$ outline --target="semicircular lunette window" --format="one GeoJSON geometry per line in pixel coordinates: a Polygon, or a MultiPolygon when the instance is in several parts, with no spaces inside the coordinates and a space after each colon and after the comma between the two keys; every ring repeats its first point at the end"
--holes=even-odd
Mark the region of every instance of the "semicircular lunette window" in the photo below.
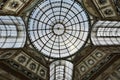
{"type": "Polygon", "coordinates": [[[47,56],[53,58],[61,58],[70,56],[74,54],[80,49],[82,48],[82,47],[85,43],[87,39],[89,31],[89,22],[88,17],[86,13],[82,7],[79,3],[73,0],[46,0],[37,5],[31,13],[29,19],[29,26],[28,31],[30,39],[32,44],[38,51],[47,56]]]}

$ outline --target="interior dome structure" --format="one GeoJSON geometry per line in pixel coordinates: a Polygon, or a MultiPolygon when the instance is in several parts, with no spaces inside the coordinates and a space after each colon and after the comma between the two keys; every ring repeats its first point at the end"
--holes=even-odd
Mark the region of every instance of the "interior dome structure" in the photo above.
{"type": "Polygon", "coordinates": [[[87,40],[89,32],[89,19],[87,14],[83,8],[81,4],[76,1],[72,0],[45,0],[36,6],[32,11],[30,15],[28,28],[28,32],[29,34],[30,40],[33,46],[41,53],[47,56],[47,57],[56,58],[62,58],[70,56],[74,54],[82,48],[87,40]]]}
{"type": "Polygon", "coordinates": [[[120,80],[120,0],[0,0],[0,80],[120,80]]]}

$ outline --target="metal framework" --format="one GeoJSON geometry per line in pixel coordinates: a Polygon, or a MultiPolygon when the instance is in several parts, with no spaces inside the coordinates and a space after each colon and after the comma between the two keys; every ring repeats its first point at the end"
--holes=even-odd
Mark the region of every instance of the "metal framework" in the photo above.
{"type": "Polygon", "coordinates": [[[73,64],[71,62],[63,60],[59,60],[57,61],[56,61],[50,64],[50,80],[72,80],[73,68],[73,64]]]}
{"type": "Polygon", "coordinates": [[[96,45],[101,46],[102,45],[106,46],[111,45],[120,45],[120,29],[119,25],[120,27],[120,22],[118,21],[100,21],[96,22],[93,26],[93,28],[91,34],[91,39],[93,44],[96,45]]]}
{"type": "Polygon", "coordinates": [[[40,52],[49,57],[54,58],[61,58],[70,56],[74,54],[79,50],[82,48],[86,41],[88,36],[89,30],[89,22],[88,17],[86,13],[82,7],[77,1],[71,0],[45,0],[36,6],[32,12],[31,12],[29,20],[29,26],[28,30],[30,39],[31,40],[31,44],[40,52]]]}
{"type": "Polygon", "coordinates": [[[20,48],[24,47],[26,40],[26,32],[25,25],[22,19],[23,18],[12,16],[0,16],[0,48],[6,48],[4,49],[9,48],[20,48]]]}

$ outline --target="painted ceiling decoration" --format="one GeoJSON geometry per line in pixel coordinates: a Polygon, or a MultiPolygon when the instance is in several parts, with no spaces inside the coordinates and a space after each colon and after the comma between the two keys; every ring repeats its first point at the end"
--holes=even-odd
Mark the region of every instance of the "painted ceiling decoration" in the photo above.
{"type": "Polygon", "coordinates": [[[120,6],[117,4],[120,4],[120,1],[118,0],[82,0],[84,5],[85,6],[87,11],[93,16],[100,18],[98,19],[112,20],[120,20],[120,16],[119,18],[120,12],[120,6]]]}
{"type": "Polygon", "coordinates": [[[120,17],[120,0],[0,0],[0,80],[119,80],[120,78],[120,21],[119,23],[120,17]],[[11,75],[4,76],[9,73],[11,75]],[[12,76],[12,79],[8,77],[8,76],[12,76]]]}
{"type": "Polygon", "coordinates": [[[95,80],[101,79],[101,78],[105,80],[119,80],[120,78],[120,62],[119,64],[120,59],[116,60],[113,64],[113,65],[108,68],[103,72],[101,72],[105,75],[102,75],[102,74],[98,76],[95,80]]]}
{"type": "Polygon", "coordinates": [[[12,14],[17,15],[18,15],[18,12],[19,14],[21,10],[25,8],[26,4],[27,5],[32,1],[34,0],[0,0],[0,14],[5,14],[12,15],[10,14],[14,15],[12,14]]]}
{"type": "MultiPolygon", "coordinates": [[[[106,68],[107,69],[111,64],[112,66],[112,62],[116,62],[114,61],[118,60],[118,62],[120,57],[119,52],[120,50],[119,49],[120,47],[112,48],[114,47],[107,47],[109,48],[103,47],[105,48],[101,47],[102,48],[98,47],[92,51],[91,54],[90,54],[86,57],[79,63],[75,66],[75,75],[74,73],[75,79],[73,80],[95,80],[93,79],[97,78],[97,74],[101,74],[99,73],[103,71],[101,70],[106,68]]],[[[115,66],[114,64],[113,66],[115,66]]],[[[100,79],[102,79],[101,77],[100,79]]]]}
{"type": "Polygon", "coordinates": [[[32,58],[31,59],[31,55],[30,57],[29,54],[24,52],[23,50],[15,50],[17,51],[13,50],[8,50],[10,51],[2,51],[0,54],[0,60],[4,60],[2,61],[1,61],[0,65],[2,66],[11,67],[11,70],[14,71],[14,70],[19,72],[22,73],[22,76],[28,76],[27,80],[28,79],[37,80],[42,80],[40,79],[45,80],[47,79],[47,77],[48,73],[47,75],[48,70],[45,66],[38,62],[36,59],[32,58]]]}

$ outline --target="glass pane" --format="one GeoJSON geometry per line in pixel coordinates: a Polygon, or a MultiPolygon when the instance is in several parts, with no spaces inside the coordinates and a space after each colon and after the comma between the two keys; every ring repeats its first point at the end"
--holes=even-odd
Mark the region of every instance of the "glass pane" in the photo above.
{"type": "Polygon", "coordinates": [[[78,50],[82,48],[82,47],[86,41],[88,36],[89,30],[89,22],[87,13],[86,13],[82,7],[83,6],[76,1],[72,0],[45,0],[37,5],[31,13],[31,14],[29,15],[33,17],[31,18],[30,16],[29,21],[29,22],[28,28],[29,27],[28,31],[33,34],[30,34],[29,36],[31,40],[31,42],[39,42],[39,45],[33,44],[33,45],[38,51],[42,51],[42,55],[43,54],[49,57],[56,58],[61,58],[70,56],[76,53],[78,50]],[[48,47],[52,49],[50,49],[48,51],[48,47]],[[80,43],[80,47],[79,45],[80,43]],[[47,49],[47,53],[46,51],[47,49]]]}
{"type": "Polygon", "coordinates": [[[70,62],[63,60],[58,60],[60,61],[56,61],[50,64],[50,80],[53,80],[53,78],[54,76],[54,80],[59,80],[59,79],[62,80],[72,80],[73,68],[73,64],[70,62]],[[53,66],[54,65],[56,66],[53,66]],[[51,73],[51,71],[52,71],[52,72],[51,73]]]}
{"type": "Polygon", "coordinates": [[[2,45],[1,44],[0,48],[20,48],[24,47],[26,40],[26,29],[24,23],[24,22],[21,17],[9,16],[0,16],[0,35],[1,39],[0,37],[0,42],[2,45]]]}

